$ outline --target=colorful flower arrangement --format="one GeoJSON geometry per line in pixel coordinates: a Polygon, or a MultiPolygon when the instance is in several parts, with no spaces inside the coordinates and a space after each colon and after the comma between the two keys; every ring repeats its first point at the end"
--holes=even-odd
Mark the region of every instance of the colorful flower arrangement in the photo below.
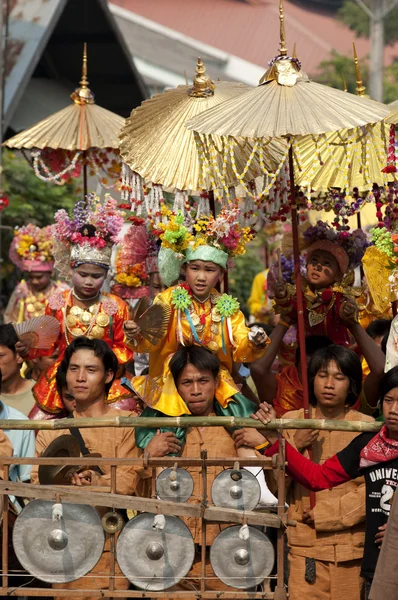
{"type": "Polygon", "coordinates": [[[235,207],[233,208],[223,209],[216,218],[211,215],[201,217],[192,227],[196,233],[193,246],[195,248],[201,245],[209,245],[217,248],[225,252],[231,257],[244,254],[246,245],[250,241],[254,238],[254,233],[250,227],[242,227],[239,221],[240,213],[239,208],[235,207]]]}
{"type": "Polygon", "coordinates": [[[124,213],[117,209],[117,201],[106,194],[104,202],[101,203],[99,197],[93,193],[88,195],[86,201],[82,200],[77,202],[73,210],[73,215],[71,218],[64,209],[59,210],[55,215],[55,224],[53,227],[53,233],[57,240],[80,245],[85,244],[98,248],[103,248],[112,242],[116,243],[124,222],[124,213]]]}
{"type": "Polygon", "coordinates": [[[365,233],[360,228],[351,232],[347,230],[341,231],[337,231],[327,223],[318,220],[315,226],[309,227],[303,234],[305,245],[307,248],[319,240],[327,240],[338,245],[344,249],[349,258],[349,268],[353,269],[360,265],[363,256],[366,249],[370,244],[365,233]]]}
{"type": "Polygon", "coordinates": [[[139,263],[129,266],[123,273],[121,265],[117,263],[121,261],[118,255],[116,267],[117,273],[114,278],[116,282],[124,286],[137,288],[148,283],[149,277],[145,270],[145,263],[139,263]]]}
{"type": "Polygon", "coordinates": [[[15,237],[14,247],[17,254],[21,259],[25,259],[44,262],[53,262],[53,249],[52,230],[51,226],[40,228],[32,224],[28,224],[28,225],[15,229],[14,233],[15,237]]]}
{"type": "Polygon", "coordinates": [[[398,233],[392,233],[385,228],[375,228],[370,230],[372,237],[373,244],[382,252],[387,255],[390,260],[395,263],[398,263],[398,233]]]}
{"type": "Polygon", "coordinates": [[[194,239],[188,227],[186,226],[184,216],[180,211],[175,214],[163,203],[160,210],[162,220],[157,224],[151,220],[152,234],[160,239],[163,247],[173,250],[177,254],[183,253],[194,239]]]}

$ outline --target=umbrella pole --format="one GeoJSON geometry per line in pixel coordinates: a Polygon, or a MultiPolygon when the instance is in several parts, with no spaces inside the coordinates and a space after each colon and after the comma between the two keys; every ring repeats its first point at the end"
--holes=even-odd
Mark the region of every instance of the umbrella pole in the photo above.
{"type": "Polygon", "coordinates": [[[84,201],[86,201],[88,192],[87,181],[87,160],[86,151],[83,151],[83,179],[84,201]]]}
{"type": "MultiPolygon", "coordinates": [[[[300,352],[300,359],[301,377],[303,388],[303,396],[304,418],[309,420],[309,394],[308,385],[307,362],[305,343],[304,301],[303,299],[302,282],[300,267],[299,233],[298,228],[298,215],[296,199],[294,175],[293,154],[292,145],[289,149],[290,192],[291,198],[291,215],[292,225],[295,278],[297,303],[297,314],[298,340],[300,352]]],[[[315,493],[310,491],[310,506],[312,509],[315,505],[315,493]]],[[[309,457],[312,460],[312,448],[308,447],[309,457]]]]}
{"type": "MultiPolygon", "coordinates": [[[[221,282],[217,282],[216,288],[218,291],[222,291],[222,293],[228,293],[228,268],[226,268],[224,272],[224,274],[222,282],[222,290],[221,287],[221,282]]],[[[208,192],[209,202],[210,211],[214,218],[216,218],[216,211],[215,204],[214,191],[213,190],[209,190],[208,192]]]]}

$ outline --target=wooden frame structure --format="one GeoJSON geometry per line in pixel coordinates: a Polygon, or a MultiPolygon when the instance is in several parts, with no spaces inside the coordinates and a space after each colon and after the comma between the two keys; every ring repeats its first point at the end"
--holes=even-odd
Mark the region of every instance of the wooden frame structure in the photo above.
{"type": "MultiPolygon", "coordinates": [[[[196,598],[205,600],[228,599],[241,600],[245,599],[282,600],[287,598],[284,582],[285,558],[285,533],[288,522],[285,506],[285,446],[283,441],[280,445],[279,454],[271,458],[251,458],[239,460],[235,458],[217,459],[210,457],[204,451],[198,459],[169,457],[152,459],[145,457],[132,459],[80,458],[79,465],[109,465],[111,470],[110,489],[102,487],[84,487],[39,485],[23,483],[16,483],[9,481],[9,469],[12,464],[61,465],[75,464],[77,458],[12,458],[0,457],[0,464],[4,469],[4,480],[0,482],[0,495],[4,497],[2,539],[2,559],[0,596],[15,597],[50,597],[81,598],[85,596],[104,598],[171,598],[186,600],[196,598]],[[202,520],[202,553],[200,587],[199,592],[189,591],[172,592],[168,590],[159,592],[132,590],[114,590],[116,557],[116,545],[115,534],[111,534],[110,548],[111,558],[109,577],[109,589],[105,590],[69,589],[28,587],[24,585],[20,587],[9,587],[9,577],[13,574],[9,569],[8,552],[9,544],[9,496],[58,502],[66,502],[118,509],[127,509],[157,514],[196,517],[202,520]],[[208,523],[254,525],[271,527],[277,529],[277,563],[276,588],[275,592],[249,592],[233,588],[227,591],[206,591],[206,527],[208,523]],[[279,504],[277,514],[238,510],[210,506],[206,495],[207,485],[207,468],[217,466],[227,468],[249,466],[260,466],[267,470],[273,470],[277,480],[279,504]],[[156,467],[202,467],[202,477],[204,494],[199,504],[181,503],[157,499],[155,491],[156,467]],[[152,498],[121,495],[117,493],[116,477],[117,467],[131,465],[152,469],[152,498]]],[[[29,421],[20,422],[29,426],[29,421]]]]}

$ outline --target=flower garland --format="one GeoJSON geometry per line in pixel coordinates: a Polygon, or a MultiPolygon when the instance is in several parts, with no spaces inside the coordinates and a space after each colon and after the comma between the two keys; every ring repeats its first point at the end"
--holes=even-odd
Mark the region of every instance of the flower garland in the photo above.
{"type": "Polygon", "coordinates": [[[122,285],[129,287],[137,288],[143,285],[145,285],[149,278],[149,277],[145,270],[145,263],[138,263],[134,265],[129,266],[125,272],[121,272],[120,258],[118,255],[116,270],[117,268],[117,273],[114,278],[116,282],[122,285]]]}
{"type": "MultiPolygon", "coordinates": [[[[47,183],[51,182],[57,185],[64,185],[70,176],[79,177],[81,167],[77,163],[81,155],[81,151],[77,151],[71,160],[66,166],[56,173],[52,174],[49,168],[45,162],[46,158],[49,161],[50,149],[41,150],[32,152],[33,162],[33,166],[35,174],[39,179],[47,183]]],[[[54,153],[52,159],[56,164],[59,162],[58,155],[54,151],[50,152],[54,153]]]]}

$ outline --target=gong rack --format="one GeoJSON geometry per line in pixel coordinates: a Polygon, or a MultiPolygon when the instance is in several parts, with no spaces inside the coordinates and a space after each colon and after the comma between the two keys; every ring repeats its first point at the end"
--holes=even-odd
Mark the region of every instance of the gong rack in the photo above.
{"type": "MultiPolygon", "coordinates": [[[[176,457],[111,459],[105,458],[79,458],[79,466],[95,466],[110,465],[110,481],[109,492],[103,487],[82,487],[16,483],[9,481],[9,469],[11,464],[52,465],[73,465],[77,459],[72,457],[7,458],[0,456],[0,464],[4,469],[4,480],[0,482],[0,496],[4,498],[2,516],[2,564],[0,596],[15,597],[54,597],[77,598],[85,596],[104,598],[171,598],[189,600],[244,599],[285,600],[287,596],[284,581],[285,556],[284,539],[287,525],[294,526],[295,522],[288,521],[285,506],[285,444],[282,437],[278,454],[271,458],[247,458],[243,459],[229,458],[210,458],[205,451],[197,458],[180,458],[176,457]],[[115,570],[117,558],[116,525],[110,539],[109,589],[79,589],[30,587],[26,585],[9,587],[9,578],[13,573],[9,566],[9,556],[10,534],[9,530],[10,508],[9,495],[30,500],[23,512],[37,500],[48,506],[54,522],[62,518],[62,511],[73,505],[86,505],[87,510],[93,507],[105,507],[111,509],[108,534],[116,521],[116,509],[124,509],[149,514],[152,522],[156,516],[171,517],[194,517],[201,519],[201,561],[200,590],[176,591],[166,589],[162,591],[150,590],[115,590],[115,570]],[[258,532],[258,527],[271,527],[277,530],[277,547],[276,564],[277,568],[275,592],[263,591],[257,592],[231,587],[224,591],[210,591],[206,589],[206,526],[210,524],[230,524],[221,534],[233,528],[235,539],[246,525],[253,532],[258,532]],[[266,470],[273,470],[277,480],[278,496],[277,514],[248,510],[241,510],[225,506],[212,506],[207,495],[207,467],[222,467],[236,473],[243,466],[257,466],[266,470]],[[169,468],[171,486],[177,472],[188,467],[201,467],[203,496],[197,504],[159,499],[156,487],[156,467],[169,468]],[[116,481],[117,467],[131,465],[152,469],[151,481],[152,491],[151,498],[117,494],[116,481]]],[[[54,550],[62,548],[64,543],[63,532],[56,530],[51,533],[50,545],[54,550]]],[[[246,551],[240,549],[235,555],[236,564],[247,564],[246,551]]],[[[251,540],[251,546],[259,554],[262,542],[257,543],[257,533],[251,540]]],[[[154,557],[159,549],[155,544],[147,545],[154,557]]],[[[231,487],[231,498],[240,496],[231,487]]],[[[19,527],[16,537],[21,536],[24,527],[19,527]]],[[[180,579],[190,579],[188,574],[180,579]]],[[[134,523],[134,518],[127,523],[134,523]]]]}

